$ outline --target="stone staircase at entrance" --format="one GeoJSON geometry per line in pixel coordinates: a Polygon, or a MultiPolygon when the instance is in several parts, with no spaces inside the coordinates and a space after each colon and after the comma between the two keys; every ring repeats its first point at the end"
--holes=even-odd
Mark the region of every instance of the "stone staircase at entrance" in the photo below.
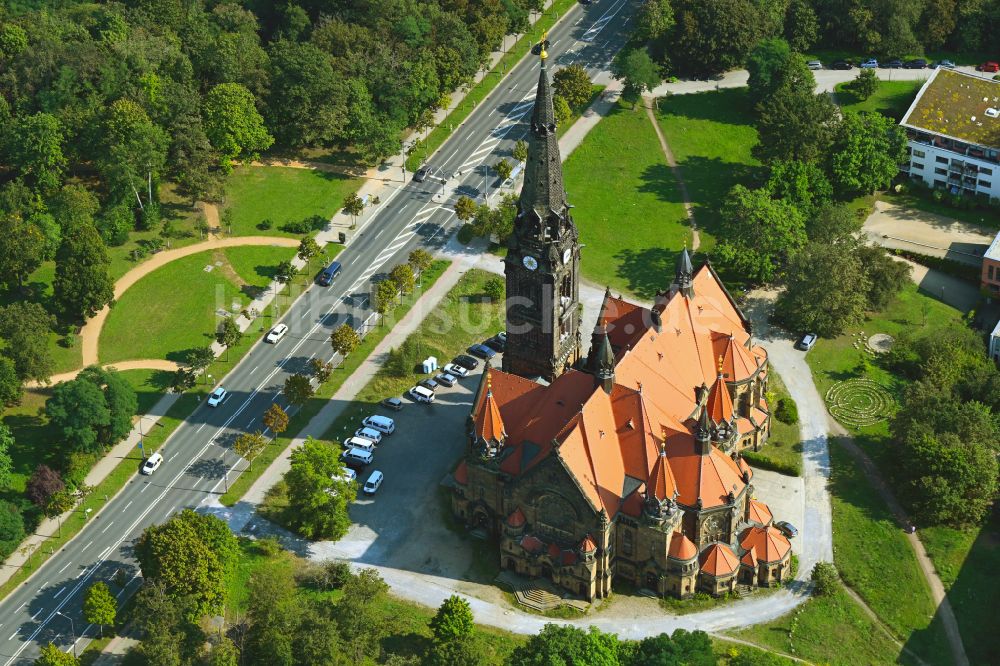
{"type": "Polygon", "coordinates": [[[551,611],[562,606],[568,606],[586,614],[590,607],[588,602],[570,597],[547,579],[530,579],[508,571],[503,571],[497,576],[496,581],[511,589],[517,602],[521,605],[539,612],[551,611]]]}

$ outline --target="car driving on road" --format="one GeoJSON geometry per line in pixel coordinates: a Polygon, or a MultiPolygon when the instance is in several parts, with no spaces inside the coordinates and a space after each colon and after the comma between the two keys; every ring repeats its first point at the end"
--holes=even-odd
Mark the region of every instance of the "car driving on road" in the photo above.
{"type": "Polygon", "coordinates": [[[283,338],[287,332],[289,327],[285,324],[281,323],[272,328],[265,338],[265,342],[272,344],[275,344],[283,338]]]}
{"type": "Polygon", "coordinates": [[[208,405],[211,407],[217,407],[224,401],[228,394],[225,388],[219,386],[210,395],[208,399],[208,405]]]}
{"type": "Polygon", "coordinates": [[[424,166],[417,170],[414,174],[412,180],[415,182],[421,183],[425,181],[434,171],[429,167],[424,166]]]}

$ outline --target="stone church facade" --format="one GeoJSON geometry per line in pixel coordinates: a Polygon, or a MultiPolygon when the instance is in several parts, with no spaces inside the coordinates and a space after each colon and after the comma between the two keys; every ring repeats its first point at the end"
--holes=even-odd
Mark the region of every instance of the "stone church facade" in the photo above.
{"type": "Polygon", "coordinates": [[[564,189],[544,50],[519,208],[505,261],[508,341],[501,369],[485,368],[468,422],[469,449],[454,471],[453,511],[466,524],[487,529],[498,539],[500,566],[524,575],[545,577],[587,600],[608,596],[616,578],[665,596],[688,597],[700,590],[718,596],[741,586],[769,586],[790,577],[791,545],[774,526],[770,509],[753,497],[753,473],[740,451],[765,445],[770,429],[770,409],[767,402],[767,353],[754,342],[751,326],[708,263],[696,270],[684,249],[671,282],[648,309],[607,293],[586,350],[580,332],[579,279],[580,245],[564,189]]]}

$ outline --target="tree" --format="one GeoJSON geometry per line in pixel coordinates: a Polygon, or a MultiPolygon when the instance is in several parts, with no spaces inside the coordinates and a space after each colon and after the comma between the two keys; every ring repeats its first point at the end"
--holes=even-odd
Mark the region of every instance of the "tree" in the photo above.
{"type": "Polygon", "coordinates": [[[346,358],[351,353],[360,345],[361,339],[357,332],[348,323],[344,323],[331,334],[331,345],[334,351],[346,358]]]}
{"type": "Polygon", "coordinates": [[[698,630],[691,632],[684,629],[677,629],[669,636],[665,633],[645,638],[639,644],[630,662],[637,666],[647,664],[683,664],[687,666],[714,666],[717,662],[709,636],[705,632],[698,630]]]}
{"type": "Polygon", "coordinates": [[[65,487],[64,489],[52,494],[43,508],[43,512],[47,517],[52,518],[60,515],[69,511],[75,506],[77,499],[77,494],[65,487]]]}
{"type": "Polygon", "coordinates": [[[32,183],[41,191],[48,192],[58,188],[67,164],[62,148],[65,137],[64,129],[58,118],[48,113],[38,113],[17,118],[11,124],[4,148],[7,159],[28,182],[32,183]]]}
{"type": "Polygon", "coordinates": [[[23,384],[18,376],[16,367],[13,361],[6,356],[0,355],[0,407],[19,403],[23,395],[23,384]]]}
{"type": "Polygon", "coordinates": [[[343,136],[347,118],[347,102],[350,98],[343,77],[334,69],[331,56],[309,42],[295,42],[283,39],[272,43],[269,49],[271,72],[266,114],[268,127],[272,128],[280,144],[292,147],[327,144],[343,136]]]}
{"type": "Polygon", "coordinates": [[[11,482],[13,469],[13,462],[10,454],[10,450],[15,444],[15,439],[10,429],[6,424],[0,423],[0,489],[8,488],[11,482]]]}
{"type": "Polygon", "coordinates": [[[676,22],[670,37],[672,62],[682,72],[699,75],[711,75],[742,66],[751,50],[767,32],[766,18],[757,3],[750,0],[715,0],[709,3],[698,0],[679,0],[673,3],[676,22]]]}
{"type": "Polygon", "coordinates": [[[526,162],[528,157],[528,143],[522,139],[518,139],[512,151],[512,157],[522,163],[526,162]]]}
{"type": "Polygon", "coordinates": [[[815,564],[811,574],[811,579],[814,585],[814,593],[818,596],[831,596],[836,593],[839,588],[839,575],[834,564],[829,562],[820,561],[815,564]]]}
{"type": "Polygon", "coordinates": [[[316,240],[310,236],[305,236],[300,242],[297,253],[298,258],[303,261],[308,265],[313,258],[321,254],[322,250],[316,240]]]}
{"type": "Polygon", "coordinates": [[[162,524],[148,527],[136,541],[135,552],[144,578],[151,583],[162,585],[167,595],[174,597],[189,597],[193,603],[197,614],[218,613],[226,600],[226,576],[238,556],[238,542],[225,522],[214,516],[185,509],[162,524]]]}
{"type": "Polygon", "coordinates": [[[455,214],[458,219],[463,222],[467,222],[473,218],[477,211],[478,207],[474,200],[464,195],[458,198],[454,205],[455,214]]]}
{"type": "Polygon", "coordinates": [[[53,284],[53,299],[63,317],[70,321],[80,321],[93,317],[100,309],[114,301],[114,282],[110,273],[110,258],[105,245],[95,227],[85,221],[67,228],[60,246],[56,254],[56,269],[53,284]]]}
{"type": "Polygon", "coordinates": [[[837,204],[839,205],[828,205],[821,208],[811,218],[807,218],[807,234],[811,240],[815,242],[832,244],[837,243],[853,243],[855,236],[861,229],[863,222],[848,205],[837,204]]]}
{"type": "Polygon", "coordinates": [[[819,23],[816,13],[808,0],[790,0],[786,12],[784,28],[784,36],[793,50],[802,53],[807,51],[819,40],[819,23]]]}
{"type": "Polygon", "coordinates": [[[374,310],[378,313],[383,316],[392,310],[397,303],[397,299],[400,292],[399,287],[394,280],[389,279],[378,281],[374,297],[374,310]]]}
{"type": "Polygon", "coordinates": [[[644,0],[636,16],[636,27],[635,38],[647,42],[659,39],[665,35],[673,28],[675,21],[673,9],[669,0],[644,0]]]}
{"type": "Polygon", "coordinates": [[[275,402],[272,402],[268,409],[264,414],[262,418],[262,423],[277,436],[284,432],[288,428],[289,418],[287,412],[279,405],[275,402]]]}
{"type": "Polygon", "coordinates": [[[233,317],[225,317],[222,321],[216,333],[216,342],[226,347],[227,361],[229,354],[229,348],[236,345],[241,341],[243,334],[240,330],[233,317]]]}
{"type": "Polygon", "coordinates": [[[906,158],[906,137],[902,129],[892,120],[877,112],[860,114],[848,111],[843,114],[843,119],[830,153],[830,164],[831,180],[838,195],[865,194],[887,186],[899,171],[898,165],[906,158]]]}
{"type": "Polygon", "coordinates": [[[203,107],[205,133],[212,145],[220,153],[222,169],[227,172],[231,169],[231,162],[242,157],[247,163],[259,157],[260,153],[270,147],[274,141],[264,124],[264,120],[258,112],[253,94],[244,86],[238,83],[222,83],[215,86],[205,95],[203,107]]]}
{"type": "Polygon", "coordinates": [[[315,391],[308,376],[301,374],[294,374],[286,378],[283,388],[283,392],[291,405],[295,405],[300,407],[306,404],[310,398],[314,395],[315,391]]]}
{"type": "Polygon", "coordinates": [[[207,345],[202,347],[193,348],[186,353],[185,361],[189,368],[194,371],[203,371],[209,367],[215,359],[215,353],[211,346],[207,345]]]}
{"type": "Polygon", "coordinates": [[[771,166],[771,171],[765,187],[773,198],[783,200],[795,206],[803,215],[807,222],[807,227],[820,209],[828,205],[832,199],[833,193],[832,188],[823,171],[816,164],[794,160],[777,160],[771,166]]]}
{"type": "Polygon", "coordinates": [[[372,657],[377,656],[380,651],[380,643],[388,628],[379,606],[387,595],[388,587],[375,569],[368,568],[362,570],[348,580],[343,587],[341,597],[332,612],[343,641],[347,646],[347,656],[354,663],[365,663],[365,656],[372,657]]]}
{"type": "Polygon", "coordinates": [[[838,111],[827,95],[817,95],[812,92],[812,76],[808,69],[801,69],[802,59],[798,54],[793,54],[789,60],[793,69],[807,79],[804,84],[802,78],[789,72],[784,81],[772,94],[756,106],[759,140],[752,150],[757,158],[768,164],[781,160],[796,160],[804,162],[817,162],[826,159],[838,127],[838,111]]]}
{"type": "Polygon", "coordinates": [[[911,269],[908,264],[894,260],[882,247],[871,245],[858,248],[858,257],[861,262],[863,270],[867,277],[870,286],[866,296],[867,310],[876,312],[884,310],[909,282],[911,269]]]}
{"type": "Polygon", "coordinates": [[[468,601],[456,595],[452,595],[443,602],[430,622],[430,628],[435,641],[441,643],[446,643],[465,638],[473,634],[475,627],[474,618],[468,601]]]}
{"type": "Polygon", "coordinates": [[[513,170],[513,166],[507,160],[502,158],[493,167],[500,180],[501,184],[507,181],[510,177],[513,170]]]}
{"type": "Polygon", "coordinates": [[[317,384],[322,385],[329,379],[332,374],[334,367],[332,363],[324,361],[318,358],[313,358],[309,364],[309,368],[312,375],[316,380],[317,384]]]}
{"type": "Polygon", "coordinates": [[[21,543],[25,536],[24,520],[20,509],[14,504],[5,500],[0,500],[0,551],[7,553],[13,552],[21,543]]]}
{"type": "Polygon", "coordinates": [[[117,599],[111,592],[106,583],[102,581],[98,581],[89,586],[83,601],[83,618],[89,623],[99,625],[101,634],[103,638],[103,626],[115,624],[117,613],[117,599]]]}
{"type": "Polygon", "coordinates": [[[165,132],[151,120],[143,107],[130,99],[122,98],[110,103],[102,123],[101,143],[96,162],[114,200],[119,202],[135,200],[140,208],[144,205],[138,189],[148,180],[153,183],[157,182],[164,166],[169,141],[165,132]]]}
{"type": "Polygon", "coordinates": [[[428,269],[433,264],[433,256],[426,250],[422,248],[415,248],[408,256],[408,262],[416,273],[421,273],[428,269]]]}
{"type": "MultiPolygon", "coordinates": [[[[239,661],[240,653],[235,644],[229,637],[222,637],[219,641],[212,649],[206,666],[239,666],[239,661]]],[[[300,9],[296,6],[291,6],[295,9],[300,9]]]]}
{"type": "Polygon", "coordinates": [[[835,337],[848,327],[861,322],[865,312],[870,285],[855,251],[838,245],[811,243],[793,257],[788,265],[786,279],[787,289],[780,297],[777,309],[785,323],[794,330],[811,331],[823,337],[835,337]],[[824,275],[822,280],[817,280],[817,275],[824,275]]]}
{"type": "Polygon", "coordinates": [[[343,202],[342,207],[344,212],[352,217],[352,225],[356,223],[357,216],[361,215],[364,209],[364,203],[360,197],[358,197],[356,193],[353,192],[346,196],[343,202]]]}
{"type": "Polygon", "coordinates": [[[298,273],[298,270],[290,260],[281,261],[276,268],[275,280],[283,285],[291,283],[294,278],[298,273]]]}
{"type": "Polygon", "coordinates": [[[243,433],[237,437],[233,444],[233,451],[243,458],[248,461],[250,470],[252,471],[252,464],[254,459],[266,448],[268,441],[266,437],[259,431],[252,433],[243,433]]]}
{"type": "Polygon", "coordinates": [[[780,268],[787,264],[787,259],[803,246],[806,240],[804,221],[800,212],[792,205],[782,201],[772,199],[765,189],[750,190],[738,184],[729,193],[723,206],[722,242],[718,248],[718,255],[735,269],[742,272],[748,279],[763,282],[771,281],[778,275],[780,268]]]}
{"type": "Polygon", "coordinates": [[[50,423],[60,435],[71,451],[93,453],[100,451],[102,443],[99,437],[99,432],[111,425],[111,415],[105,395],[94,382],[79,378],[70,381],[62,382],[55,386],[45,408],[50,423]]]}
{"type": "Polygon", "coordinates": [[[25,496],[38,507],[43,508],[47,505],[51,496],[63,490],[65,485],[57,472],[46,465],[42,464],[37,466],[26,484],[25,496]]]}
{"type": "Polygon", "coordinates": [[[867,100],[877,92],[880,85],[880,81],[875,70],[866,68],[860,70],[856,78],[846,85],[847,90],[854,95],[860,100],[867,100]]]}
{"type": "Polygon", "coordinates": [[[184,368],[179,368],[171,375],[171,387],[174,392],[182,392],[194,387],[196,383],[196,375],[190,369],[184,368]]]}
{"type": "Polygon", "coordinates": [[[293,450],[290,457],[291,465],[285,479],[288,486],[289,506],[294,517],[296,530],[308,539],[326,539],[337,540],[345,534],[351,522],[347,512],[348,502],[356,496],[356,483],[343,477],[343,465],[340,461],[338,451],[328,443],[309,438],[300,446],[293,450]]]}
{"type": "MultiPolygon", "coordinates": [[[[592,86],[590,78],[585,68],[577,63],[558,70],[553,76],[552,85],[553,90],[556,95],[563,98],[571,108],[581,109],[589,102],[592,96],[592,86]]],[[[656,0],[660,2],[665,0],[656,0]]]]}
{"type": "Polygon", "coordinates": [[[0,282],[8,289],[15,287],[21,288],[26,278],[40,266],[44,255],[46,240],[38,226],[19,214],[11,213],[4,216],[2,220],[4,231],[0,236],[0,282]]]}
{"type": "Polygon", "coordinates": [[[542,666],[548,664],[587,664],[591,666],[616,666],[620,663],[617,656],[618,642],[614,635],[604,634],[594,627],[587,631],[576,627],[551,624],[546,624],[541,632],[533,636],[525,643],[515,648],[507,660],[507,666],[542,666]]]}
{"type": "Polygon", "coordinates": [[[662,81],[656,67],[645,48],[622,50],[613,59],[611,69],[614,80],[623,81],[623,98],[631,102],[634,107],[644,91],[653,89],[662,81]]]}
{"type": "Polygon", "coordinates": [[[14,23],[5,23],[0,26],[0,57],[8,59],[12,59],[27,50],[29,43],[27,34],[22,27],[14,23]]]}
{"type": "Polygon", "coordinates": [[[90,381],[103,392],[108,409],[109,421],[106,428],[98,430],[98,441],[107,446],[111,446],[127,436],[132,429],[132,419],[138,411],[138,402],[136,392],[132,386],[117,370],[111,369],[106,370],[96,366],[89,366],[79,373],[75,381],[90,381]]]}
{"type": "Polygon", "coordinates": [[[484,284],[484,290],[487,296],[495,302],[499,302],[503,300],[505,294],[506,286],[504,280],[501,278],[491,278],[484,284]]]}
{"type": "Polygon", "coordinates": [[[55,324],[55,320],[41,304],[24,301],[17,301],[0,309],[0,335],[7,343],[3,353],[13,362],[17,375],[22,381],[33,380],[46,382],[52,374],[53,362],[47,338],[51,329],[55,324]]]}
{"type": "MultiPolygon", "coordinates": [[[[785,80],[785,73],[792,55],[791,49],[785,40],[778,38],[770,38],[760,41],[751,52],[747,60],[746,67],[748,71],[748,98],[754,106],[773,95],[785,80]]],[[[813,93],[811,88],[808,92],[813,93]]]]}
{"type": "Polygon", "coordinates": [[[80,660],[71,653],[67,653],[52,643],[50,643],[41,649],[39,657],[34,662],[35,666],[79,666],[80,660]]]}
{"type": "Polygon", "coordinates": [[[415,278],[412,267],[409,263],[406,263],[397,265],[390,270],[389,279],[393,281],[398,287],[401,294],[406,294],[412,292],[415,285],[415,278]]]}

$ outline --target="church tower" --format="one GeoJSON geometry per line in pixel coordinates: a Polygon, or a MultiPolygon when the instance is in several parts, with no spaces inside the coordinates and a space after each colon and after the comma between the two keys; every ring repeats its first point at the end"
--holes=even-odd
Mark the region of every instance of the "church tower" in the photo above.
{"type": "Polygon", "coordinates": [[[577,229],[571,218],[564,190],[553,103],[546,67],[545,38],[543,34],[539,80],[528,136],[528,153],[523,184],[513,231],[509,238],[505,267],[507,304],[506,309],[507,344],[502,366],[504,371],[526,377],[540,376],[550,382],[580,358],[579,270],[580,250],[577,229]]]}

